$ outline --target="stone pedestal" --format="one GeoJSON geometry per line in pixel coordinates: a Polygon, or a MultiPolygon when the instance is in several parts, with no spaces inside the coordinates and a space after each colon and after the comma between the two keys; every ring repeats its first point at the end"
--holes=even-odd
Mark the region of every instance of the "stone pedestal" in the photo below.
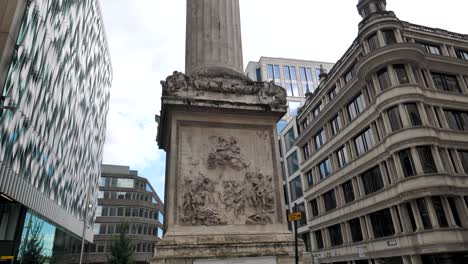
{"type": "MultiPolygon", "coordinates": [[[[153,264],[229,263],[294,263],[294,238],[287,228],[286,215],[277,141],[276,122],[286,113],[286,95],[284,89],[271,83],[253,82],[245,76],[212,71],[208,74],[192,76],[176,72],[163,83],[163,90],[161,120],[158,131],[158,143],[167,153],[165,210],[166,214],[166,232],[163,238],[157,245],[153,264]],[[252,262],[256,257],[258,262],[252,262]]],[[[303,252],[303,242],[299,252],[303,252]]]]}

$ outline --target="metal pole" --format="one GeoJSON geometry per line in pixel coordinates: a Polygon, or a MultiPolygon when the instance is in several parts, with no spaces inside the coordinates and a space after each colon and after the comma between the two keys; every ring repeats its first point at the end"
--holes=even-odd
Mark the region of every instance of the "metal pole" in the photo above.
{"type": "Polygon", "coordinates": [[[91,188],[90,187],[90,182],[88,185],[88,190],[86,200],[85,209],[85,213],[83,221],[83,228],[81,246],[80,257],[79,264],[82,264],[84,250],[85,240],[86,227],[88,214],[89,202],[89,193],[91,188]]]}
{"type": "MultiPolygon", "coordinates": [[[[298,230],[297,232],[298,220],[294,221],[294,225],[295,241],[295,263],[297,264],[299,263],[298,252],[298,230]]],[[[294,212],[297,212],[297,203],[295,203],[294,206],[294,212]]]]}

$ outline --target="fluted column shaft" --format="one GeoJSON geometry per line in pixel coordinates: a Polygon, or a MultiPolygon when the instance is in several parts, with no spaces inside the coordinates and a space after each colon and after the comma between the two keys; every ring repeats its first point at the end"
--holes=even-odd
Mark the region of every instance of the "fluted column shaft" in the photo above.
{"type": "Polygon", "coordinates": [[[240,15],[239,0],[187,0],[186,50],[186,73],[188,74],[213,68],[227,68],[241,73],[243,72],[242,49],[241,36],[240,15]]]}

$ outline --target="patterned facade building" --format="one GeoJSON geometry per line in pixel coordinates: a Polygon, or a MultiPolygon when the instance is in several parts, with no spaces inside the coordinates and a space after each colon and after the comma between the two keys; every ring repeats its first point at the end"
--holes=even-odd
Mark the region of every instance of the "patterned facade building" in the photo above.
{"type": "MultiPolygon", "coordinates": [[[[332,69],[299,111],[296,126],[287,127],[292,130],[289,140],[297,147],[298,164],[286,162],[286,168],[297,175],[297,183],[291,187],[296,193],[300,188],[301,203],[308,218],[299,231],[308,233],[314,258],[322,263],[373,264],[390,263],[401,264],[468,263],[468,50],[468,35],[413,24],[399,20],[394,12],[386,11],[386,0],[360,0],[358,10],[363,19],[359,26],[359,35],[348,50],[332,69]]],[[[287,161],[293,154],[288,152],[284,155],[287,161]]]]}
{"type": "Polygon", "coordinates": [[[5,256],[18,256],[27,255],[25,244],[35,235],[42,239],[44,248],[42,254],[49,259],[54,259],[57,252],[68,251],[63,241],[82,236],[84,219],[87,225],[85,232],[85,238],[92,241],[92,221],[96,207],[98,183],[105,135],[105,128],[112,77],[111,63],[98,1],[10,0],[0,2],[1,31],[0,36],[0,89],[1,93],[0,120],[0,255],[5,256]]]}

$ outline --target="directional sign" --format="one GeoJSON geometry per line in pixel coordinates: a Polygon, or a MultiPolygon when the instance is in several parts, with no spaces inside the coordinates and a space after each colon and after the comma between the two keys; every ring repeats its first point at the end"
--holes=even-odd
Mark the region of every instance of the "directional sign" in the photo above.
{"type": "Polygon", "coordinates": [[[302,217],[302,213],[300,212],[295,212],[293,213],[289,213],[288,216],[288,220],[289,222],[296,221],[300,221],[302,217]]]}

